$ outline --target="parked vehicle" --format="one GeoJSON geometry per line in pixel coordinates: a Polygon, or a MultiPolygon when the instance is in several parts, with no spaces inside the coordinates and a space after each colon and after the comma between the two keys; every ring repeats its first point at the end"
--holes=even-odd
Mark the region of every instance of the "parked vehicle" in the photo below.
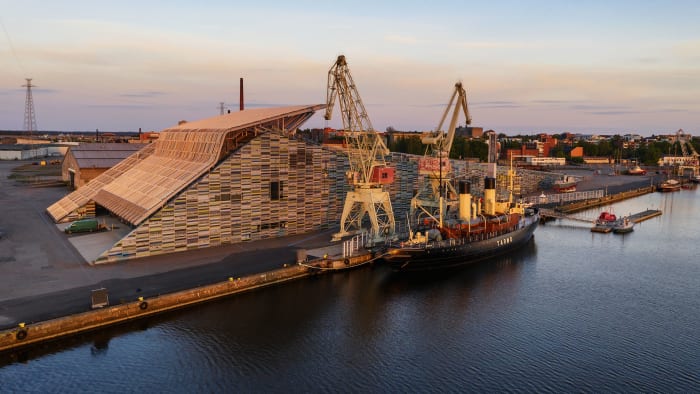
{"type": "Polygon", "coordinates": [[[646,175],[647,171],[641,168],[640,166],[636,165],[628,170],[628,174],[631,175],[646,175]]]}
{"type": "Polygon", "coordinates": [[[74,233],[93,232],[101,230],[105,227],[99,223],[98,220],[93,218],[94,219],[84,219],[72,222],[71,224],[64,229],[64,232],[68,234],[74,233]]]}

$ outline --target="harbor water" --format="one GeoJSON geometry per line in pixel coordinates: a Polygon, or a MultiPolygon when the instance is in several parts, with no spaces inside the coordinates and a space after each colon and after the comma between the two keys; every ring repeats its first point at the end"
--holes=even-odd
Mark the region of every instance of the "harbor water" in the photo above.
{"type": "Polygon", "coordinates": [[[394,273],[379,264],[351,271],[306,279],[225,299],[149,319],[0,356],[0,392],[446,392],[700,392],[700,190],[685,190],[674,193],[655,193],[583,213],[593,219],[605,208],[619,216],[651,209],[662,209],[663,215],[638,224],[630,234],[592,234],[588,224],[560,219],[538,227],[533,241],[516,253],[459,270],[410,276],[394,273]]]}

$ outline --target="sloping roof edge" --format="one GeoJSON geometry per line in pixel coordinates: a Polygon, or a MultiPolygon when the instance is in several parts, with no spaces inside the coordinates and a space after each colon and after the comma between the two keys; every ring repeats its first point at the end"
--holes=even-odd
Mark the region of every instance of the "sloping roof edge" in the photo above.
{"type": "Polygon", "coordinates": [[[130,223],[137,225],[159,209],[166,202],[189,185],[217,163],[227,133],[280,119],[292,118],[289,125],[284,125],[285,129],[298,127],[318,110],[325,108],[323,104],[247,110],[182,124],[162,131],[158,140],[140,152],[150,149],[146,157],[140,157],[138,152],[123,162],[95,178],[85,186],[65,197],[49,207],[47,211],[56,222],[61,221],[72,212],[92,200],[101,205],[130,223]],[[140,158],[136,161],[129,159],[140,158]]]}

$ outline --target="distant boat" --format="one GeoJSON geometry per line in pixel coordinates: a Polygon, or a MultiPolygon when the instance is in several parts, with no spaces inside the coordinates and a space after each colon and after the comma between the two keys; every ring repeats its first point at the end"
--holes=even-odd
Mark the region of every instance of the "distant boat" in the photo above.
{"type": "Polygon", "coordinates": [[[602,211],[595,223],[598,225],[611,225],[615,223],[618,220],[615,214],[606,211],[602,211]]]}
{"type": "Polygon", "coordinates": [[[569,192],[575,192],[578,181],[574,176],[565,175],[561,178],[556,180],[553,185],[553,190],[560,193],[569,192]]]}
{"type": "Polygon", "coordinates": [[[679,191],[681,188],[681,183],[678,181],[674,179],[669,179],[665,181],[663,181],[660,185],[659,183],[658,190],[661,192],[672,192],[679,191]]]}
{"type": "Polygon", "coordinates": [[[633,231],[634,224],[635,223],[628,218],[630,217],[622,217],[624,218],[617,220],[613,225],[613,229],[611,230],[615,233],[628,233],[633,231]]]}
{"type": "Polygon", "coordinates": [[[618,220],[617,216],[615,214],[605,211],[603,211],[596,220],[593,227],[591,228],[591,232],[608,233],[613,231],[614,227],[618,220]]]}

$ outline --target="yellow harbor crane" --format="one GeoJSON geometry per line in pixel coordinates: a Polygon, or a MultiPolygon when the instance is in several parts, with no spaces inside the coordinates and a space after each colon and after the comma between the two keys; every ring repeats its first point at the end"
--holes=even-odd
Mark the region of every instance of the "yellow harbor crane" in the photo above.
{"type": "Polygon", "coordinates": [[[419,175],[424,175],[424,181],[411,203],[410,214],[411,218],[429,217],[437,223],[442,216],[441,212],[445,212],[448,208],[459,205],[458,194],[455,190],[452,181],[452,170],[449,159],[459,115],[462,111],[466,118],[466,125],[471,124],[471,117],[469,113],[466,92],[461,82],[458,82],[447,106],[435,131],[423,136],[421,140],[426,147],[425,155],[419,161],[419,175]],[[442,129],[449,113],[450,109],[454,109],[446,132],[442,129]]]}
{"type": "Polygon", "coordinates": [[[390,153],[382,138],[373,128],[352,77],[344,55],[340,55],[330,69],[328,73],[326,120],[331,120],[336,99],[338,98],[344,130],[343,131],[350,167],[346,175],[353,190],[347,191],[340,223],[340,231],[333,236],[333,240],[339,240],[343,237],[366,231],[362,226],[367,217],[371,228],[368,230],[370,243],[382,242],[395,237],[395,221],[389,194],[382,186],[393,182],[395,169],[387,166],[385,157],[390,153]]]}

